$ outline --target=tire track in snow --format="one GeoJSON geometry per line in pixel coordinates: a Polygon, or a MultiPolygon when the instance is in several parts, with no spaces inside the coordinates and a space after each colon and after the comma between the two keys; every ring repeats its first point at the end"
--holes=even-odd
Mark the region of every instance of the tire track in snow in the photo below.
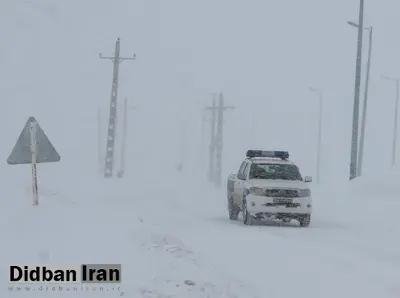
{"type": "MultiPolygon", "coordinates": [[[[343,239],[344,233],[333,235],[331,233],[329,237],[321,237],[317,238],[313,237],[308,237],[312,234],[308,231],[314,227],[310,227],[307,231],[297,231],[294,233],[290,230],[284,228],[280,230],[275,229],[271,229],[267,230],[268,233],[272,233],[276,236],[287,238],[300,240],[304,240],[304,234],[308,242],[309,241],[315,243],[321,244],[330,248],[334,247],[338,247],[338,244],[340,244],[340,248],[347,251],[352,254],[359,256],[362,255],[374,259],[379,262],[385,262],[386,264],[391,266],[395,269],[400,269],[400,254],[394,254],[385,252],[375,247],[365,246],[366,243],[362,243],[354,241],[360,234],[354,231],[352,235],[348,233],[346,239],[343,239]]],[[[324,232],[328,232],[325,229],[324,232]]]]}
{"type": "Polygon", "coordinates": [[[314,228],[303,229],[299,229],[280,226],[281,227],[267,226],[257,226],[258,231],[270,234],[280,238],[295,242],[304,247],[308,247],[312,250],[320,250],[324,251],[324,255],[335,262],[338,267],[347,270],[361,270],[367,276],[369,284],[374,284],[378,286],[385,284],[387,289],[394,288],[398,285],[398,276],[400,276],[399,263],[392,258],[395,256],[384,254],[376,249],[368,247],[354,241],[348,240],[354,237],[358,234],[349,235],[348,239],[342,239],[343,234],[339,235],[329,234],[328,238],[325,233],[324,237],[310,237],[311,235],[316,236],[314,233],[310,233],[314,228]]]}
{"type": "MultiPolygon", "coordinates": [[[[326,283],[326,289],[330,289],[331,284],[325,276],[330,276],[337,281],[348,285],[350,292],[357,293],[357,285],[361,286],[366,282],[369,286],[369,292],[380,292],[379,288],[390,289],[390,282],[377,282],[375,278],[381,279],[378,272],[374,272],[375,268],[369,268],[368,264],[356,261],[362,260],[350,254],[342,254],[331,247],[319,247],[316,243],[308,242],[306,238],[302,239],[300,235],[317,230],[312,228],[307,229],[295,226],[262,226],[245,226],[239,221],[230,221],[227,217],[220,217],[204,223],[195,230],[187,231],[185,239],[194,239],[189,235],[207,236],[201,239],[211,242],[214,249],[208,252],[215,256],[221,256],[227,259],[226,254],[238,257],[243,243],[243,253],[248,249],[250,253],[257,262],[254,266],[260,269],[264,267],[272,269],[266,272],[268,280],[274,283],[268,287],[268,292],[274,291],[281,294],[279,288],[281,280],[270,274],[275,270],[279,272],[287,268],[291,274],[300,274],[307,276],[311,275],[315,279],[320,281],[321,285],[326,283]],[[290,231],[299,237],[291,237],[283,231],[290,231]],[[224,239],[216,243],[211,239],[217,239],[219,234],[224,239]],[[305,268],[304,272],[300,273],[299,268],[305,268]],[[331,272],[344,272],[340,275],[331,272]],[[348,274],[350,279],[345,279],[348,274]],[[217,245],[223,245],[220,249],[217,245]],[[387,284],[386,288],[381,286],[387,284]],[[325,273],[321,275],[321,270],[325,273]],[[249,246],[244,245],[246,242],[249,246]]],[[[343,294],[339,288],[329,292],[329,297],[336,297],[339,293],[343,294]]],[[[303,289],[304,284],[295,282],[293,286],[297,285],[299,290],[303,289]]],[[[239,259],[235,258],[235,262],[248,266],[239,259]]],[[[319,290],[315,289],[308,294],[312,296],[319,290]]],[[[250,276],[254,278],[255,274],[251,274],[250,276]]],[[[297,281],[304,280],[300,277],[297,281]]],[[[314,233],[316,238],[319,234],[314,233]]]]}
{"type": "Polygon", "coordinates": [[[133,297],[152,298],[203,298],[207,297],[214,298],[263,298],[263,295],[255,295],[251,286],[222,271],[196,252],[179,238],[179,227],[188,223],[188,219],[191,215],[185,212],[186,205],[179,204],[179,200],[175,199],[172,194],[168,197],[162,195],[166,190],[151,191],[155,198],[148,195],[138,194],[133,197],[126,194],[114,195],[111,201],[107,195],[100,197],[102,207],[108,210],[110,218],[118,218],[113,224],[117,226],[125,226],[129,229],[130,243],[127,249],[131,251],[131,261],[127,262],[135,269],[129,269],[131,276],[136,273],[136,277],[131,284],[132,288],[129,292],[133,297]]]}
{"type": "Polygon", "coordinates": [[[165,272],[164,274],[158,275],[148,281],[148,285],[141,288],[141,293],[142,297],[174,297],[191,298],[189,297],[236,298],[242,297],[257,298],[262,298],[252,293],[251,285],[248,285],[239,280],[220,271],[218,267],[210,263],[205,259],[186,245],[177,237],[168,233],[164,233],[161,229],[154,227],[151,229],[147,228],[146,237],[141,238],[141,246],[145,255],[156,262],[154,272],[165,272]]]}
{"type": "MultiPolygon", "coordinates": [[[[163,235],[172,235],[190,243],[192,247],[197,247],[203,255],[205,262],[200,262],[197,253],[196,262],[200,272],[210,272],[214,275],[220,272],[216,279],[226,276],[223,272],[235,272],[234,266],[225,262],[237,263],[241,270],[250,270],[255,267],[257,271],[264,272],[263,267],[268,270],[265,278],[260,277],[253,273],[243,275],[249,282],[258,284],[264,288],[267,280],[268,297],[282,297],[282,292],[287,293],[290,289],[283,288],[284,281],[276,277],[273,271],[289,267],[292,274],[305,274],[301,269],[304,265],[310,273],[329,288],[331,283],[317,272],[322,268],[329,271],[337,269],[338,263],[328,259],[329,252],[311,250],[300,244],[301,250],[296,250],[300,258],[294,257],[291,246],[299,246],[291,240],[287,238],[284,244],[277,240],[283,237],[273,239],[264,237],[265,233],[260,233],[256,227],[233,225],[226,229],[229,225],[219,225],[212,221],[214,215],[223,213],[225,219],[227,216],[225,210],[208,209],[202,200],[201,205],[192,204],[196,200],[191,201],[184,196],[174,195],[179,208],[170,203],[169,199],[161,200],[151,200],[141,201],[140,211],[152,210],[143,221],[155,229],[148,234],[163,235]],[[249,256],[244,255],[245,259],[240,258],[246,251],[246,246],[239,245],[242,241],[250,245],[249,256]],[[309,262],[317,262],[324,265],[312,266],[308,269],[309,262]],[[278,259],[266,257],[279,252],[278,259]],[[229,259],[230,255],[237,256],[233,259],[229,259]],[[207,248],[207,244],[214,249],[207,248]],[[179,200],[184,201],[179,205],[179,200]],[[222,239],[216,243],[216,239],[222,239]],[[249,258],[248,263],[244,260],[249,258]],[[160,213],[154,211],[158,209],[160,213]],[[241,241],[236,238],[240,237],[241,241]]],[[[165,262],[169,255],[173,258],[168,252],[162,249],[163,245],[155,245],[161,248],[155,250],[153,245],[149,245],[154,248],[153,253],[165,256],[161,262],[165,262]]],[[[182,257],[171,261],[168,265],[175,270],[188,264],[182,265],[182,257]]],[[[295,282],[293,286],[301,290],[306,290],[306,279],[301,279],[295,282]]],[[[339,289],[332,292],[330,297],[341,292],[339,289]]],[[[190,269],[182,269],[179,271],[191,272],[195,269],[190,269]]],[[[347,269],[345,263],[340,265],[343,270],[347,269]]],[[[248,289],[245,294],[238,297],[246,297],[248,289]]],[[[313,293],[317,293],[319,289],[314,289],[313,293]]],[[[361,285],[361,278],[356,281],[361,285]]],[[[344,276],[339,279],[345,281],[344,276]]],[[[146,242],[152,242],[151,238],[146,242]]],[[[207,276],[212,274],[203,273],[207,276]]],[[[164,239],[162,235],[159,239],[164,239]]]]}

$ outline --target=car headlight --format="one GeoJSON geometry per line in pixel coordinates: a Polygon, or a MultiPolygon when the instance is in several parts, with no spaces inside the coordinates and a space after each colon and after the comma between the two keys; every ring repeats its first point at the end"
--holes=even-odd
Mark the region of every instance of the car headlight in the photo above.
{"type": "Polygon", "coordinates": [[[298,195],[299,193],[299,197],[309,197],[311,196],[311,192],[310,189],[301,189],[300,191],[299,189],[298,195]]]}
{"type": "Polygon", "coordinates": [[[249,191],[251,193],[249,194],[256,195],[264,195],[264,190],[263,188],[255,187],[250,187],[249,191]]]}

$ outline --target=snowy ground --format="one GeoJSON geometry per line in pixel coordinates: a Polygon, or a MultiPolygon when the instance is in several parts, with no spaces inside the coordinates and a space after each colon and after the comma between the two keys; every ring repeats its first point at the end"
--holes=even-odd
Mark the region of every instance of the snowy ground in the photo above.
{"type": "Polygon", "coordinates": [[[364,297],[400,297],[400,268],[399,233],[397,214],[400,204],[398,197],[400,186],[396,185],[398,175],[392,172],[388,177],[368,178],[340,187],[326,186],[320,189],[314,187],[314,214],[310,228],[300,228],[295,224],[244,226],[240,221],[232,222],[227,217],[225,192],[212,190],[195,179],[188,180],[187,175],[170,176],[163,180],[155,177],[148,181],[139,177],[118,181],[101,182],[83,178],[68,182],[76,187],[66,188],[62,181],[49,179],[41,183],[41,206],[31,207],[29,181],[23,185],[7,184],[10,196],[3,199],[0,217],[0,232],[4,240],[0,247],[2,272],[0,278],[4,282],[1,297],[90,297],[179,298],[269,298],[304,297],[311,298],[364,297]],[[11,264],[34,264],[38,263],[57,264],[101,263],[123,263],[122,285],[120,290],[108,288],[108,292],[93,291],[32,293],[10,291],[7,285],[7,266],[11,264]]]}

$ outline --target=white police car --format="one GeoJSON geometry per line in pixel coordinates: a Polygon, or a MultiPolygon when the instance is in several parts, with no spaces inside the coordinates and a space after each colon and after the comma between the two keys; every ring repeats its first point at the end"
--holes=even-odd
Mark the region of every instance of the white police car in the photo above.
{"type": "Polygon", "coordinates": [[[242,211],[243,223],[249,225],[253,224],[254,219],[277,219],[289,222],[293,219],[298,220],[301,226],[305,227],[310,225],[312,209],[312,198],[308,183],[312,181],[311,176],[302,177],[298,167],[290,160],[288,151],[272,151],[248,150],[246,155],[247,157],[242,163],[237,173],[232,173],[229,177],[227,183],[227,195],[229,216],[231,220],[238,220],[238,213],[242,211]]]}

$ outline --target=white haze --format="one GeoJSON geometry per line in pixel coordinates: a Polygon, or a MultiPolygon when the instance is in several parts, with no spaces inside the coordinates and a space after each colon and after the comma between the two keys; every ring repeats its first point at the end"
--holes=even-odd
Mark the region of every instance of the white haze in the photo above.
{"type": "MultiPolygon", "coordinates": [[[[357,30],[347,24],[347,20],[357,21],[358,1],[288,1],[267,3],[263,1],[117,1],[27,1],[5,0],[0,3],[0,29],[2,46],[0,50],[0,85],[4,104],[0,114],[3,127],[3,145],[0,152],[5,159],[29,115],[35,116],[62,155],[63,162],[53,168],[58,172],[71,167],[88,173],[97,167],[97,109],[101,108],[107,121],[112,71],[112,61],[98,59],[98,54],[112,55],[117,36],[121,38],[121,53],[124,57],[137,53],[137,61],[126,61],[121,64],[120,77],[119,104],[128,95],[131,104],[140,106],[140,110],[130,112],[128,169],[135,171],[144,160],[168,172],[178,160],[180,124],[183,120],[187,127],[187,164],[198,162],[202,106],[211,103],[211,92],[224,91],[227,104],[235,105],[237,110],[226,112],[224,152],[224,175],[235,170],[246,149],[251,147],[288,149],[305,174],[315,175],[318,98],[307,90],[308,86],[323,89],[325,98],[324,113],[322,171],[323,180],[336,179],[347,180],[348,174],[357,30]]],[[[396,77],[400,44],[395,37],[400,22],[396,16],[397,1],[376,2],[366,1],[365,24],[375,26],[364,168],[366,173],[382,171],[390,166],[394,97],[394,85],[379,78],[381,73],[396,77]]],[[[10,167],[4,167],[3,174],[9,173],[10,167]]]]}
{"type": "MultiPolygon", "coordinates": [[[[381,74],[400,78],[399,63],[400,43],[397,32],[400,25],[398,0],[365,1],[365,26],[375,26],[363,173],[377,177],[372,180],[364,177],[347,186],[349,167],[357,30],[347,24],[347,20],[358,21],[358,1],[338,0],[239,1],[235,0],[120,0],[116,1],[94,0],[0,0],[0,74],[2,143],[0,147],[2,188],[3,198],[0,210],[1,266],[11,263],[34,263],[42,253],[50,253],[51,263],[121,262],[125,267],[127,297],[136,297],[141,286],[163,293],[178,291],[185,298],[194,292],[164,281],[192,278],[199,284],[208,283],[216,298],[226,294],[226,289],[241,297],[291,296],[328,297],[350,296],[355,297],[398,297],[399,258],[398,253],[398,169],[387,174],[391,159],[395,85],[379,78],[381,74]],[[225,180],[230,172],[236,171],[248,148],[288,150],[304,175],[316,175],[318,96],[308,90],[309,86],[323,90],[324,101],[321,187],[312,184],[315,209],[310,229],[287,229],[279,227],[243,227],[240,222],[229,222],[226,210],[225,180]],[[125,96],[136,109],[129,111],[126,177],[122,180],[104,180],[99,173],[97,112],[102,111],[102,149],[104,155],[112,76],[112,61],[99,59],[99,52],[111,57],[118,36],[121,40],[121,56],[129,57],[136,53],[136,61],[125,61],[120,65],[117,151],[121,145],[122,106],[125,96]],[[61,163],[38,164],[40,209],[31,208],[31,177],[29,166],[9,166],[6,160],[29,116],[35,117],[61,155],[61,163]],[[211,103],[212,93],[223,91],[226,103],[237,109],[225,112],[223,166],[223,187],[217,191],[204,182],[207,169],[209,122],[202,139],[202,109],[211,103]],[[189,255],[181,258],[162,250],[162,244],[180,250],[184,242],[189,255]],[[254,263],[267,264],[274,269],[269,272],[254,270],[254,263]],[[292,287],[287,287],[286,270],[296,276],[292,287]],[[249,259],[241,258],[249,243],[253,245],[249,259]],[[175,168],[182,158],[184,167],[182,176],[175,168]],[[262,259],[267,255],[275,255],[276,259],[262,259]],[[258,296],[250,294],[257,289],[258,296]]],[[[367,33],[364,38],[362,91],[364,87],[367,42],[367,33]]],[[[118,155],[115,171],[120,168],[118,155]]],[[[0,279],[6,279],[4,270],[0,279]]]]}

